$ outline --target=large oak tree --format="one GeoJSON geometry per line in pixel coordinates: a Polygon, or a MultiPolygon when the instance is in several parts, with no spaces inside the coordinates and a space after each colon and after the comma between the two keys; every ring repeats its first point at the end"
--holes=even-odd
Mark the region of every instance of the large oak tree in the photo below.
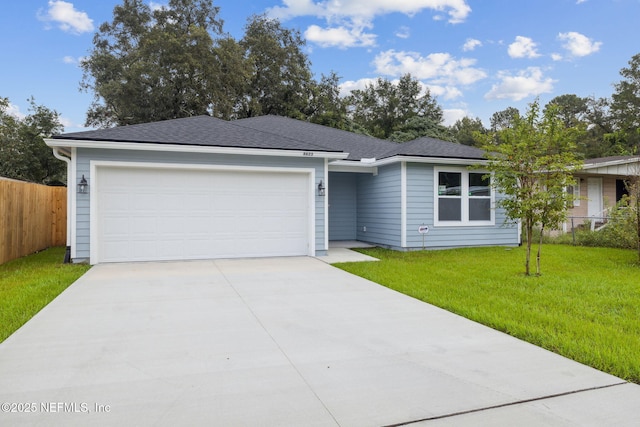
{"type": "Polygon", "coordinates": [[[208,113],[213,109],[214,100],[220,88],[215,85],[216,71],[213,48],[213,36],[222,32],[222,23],[217,17],[219,9],[212,6],[211,0],[170,0],[167,6],[153,10],[141,0],[126,0],[114,8],[113,21],[102,24],[93,39],[94,47],[89,56],[81,63],[84,72],[81,88],[94,93],[94,101],[87,114],[86,124],[90,126],[103,127],[141,123],[208,113]]]}

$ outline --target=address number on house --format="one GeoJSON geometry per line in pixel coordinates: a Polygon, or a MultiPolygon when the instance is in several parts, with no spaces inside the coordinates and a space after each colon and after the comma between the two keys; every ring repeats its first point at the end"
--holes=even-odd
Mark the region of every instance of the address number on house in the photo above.
{"type": "Polygon", "coordinates": [[[427,234],[429,231],[429,227],[427,225],[423,225],[418,227],[418,232],[421,234],[427,234]]]}
{"type": "Polygon", "coordinates": [[[312,152],[303,152],[303,156],[314,156],[314,153],[312,152]]]}

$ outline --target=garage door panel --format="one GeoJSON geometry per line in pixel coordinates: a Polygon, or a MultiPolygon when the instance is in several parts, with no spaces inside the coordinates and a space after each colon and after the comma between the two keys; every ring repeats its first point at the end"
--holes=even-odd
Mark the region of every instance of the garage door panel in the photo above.
{"type": "Polygon", "coordinates": [[[240,257],[307,255],[309,251],[310,216],[309,173],[303,173],[170,169],[97,167],[98,208],[97,232],[98,261],[103,262],[240,257]]]}

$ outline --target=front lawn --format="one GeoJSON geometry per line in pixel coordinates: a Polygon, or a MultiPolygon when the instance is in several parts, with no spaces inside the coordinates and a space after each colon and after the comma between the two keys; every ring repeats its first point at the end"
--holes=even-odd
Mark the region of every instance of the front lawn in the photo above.
{"type": "Polygon", "coordinates": [[[576,247],[561,245],[545,245],[542,250],[542,277],[524,277],[524,248],[479,248],[436,251],[399,252],[376,248],[361,251],[381,260],[377,262],[335,264],[337,267],[509,334],[572,359],[633,382],[640,383],[640,268],[636,262],[637,254],[633,251],[617,249],[576,247]]]}
{"type": "Polygon", "coordinates": [[[88,265],[80,265],[62,264],[64,257],[65,247],[56,247],[31,255],[20,258],[0,265],[0,342],[2,342],[31,318],[90,268],[88,265]]]}

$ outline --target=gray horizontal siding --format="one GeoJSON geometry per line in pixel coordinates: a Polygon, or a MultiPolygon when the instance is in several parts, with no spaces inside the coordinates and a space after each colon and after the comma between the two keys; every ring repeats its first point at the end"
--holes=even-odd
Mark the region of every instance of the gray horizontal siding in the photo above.
{"type": "MultiPolygon", "coordinates": [[[[327,179],[324,175],[324,158],[276,157],[194,153],[181,153],[154,151],[117,150],[77,148],[76,175],[79,179],[84,173],[86,180],[90,181],[90,160],[103,161],[165,163],[169,164],[224,165],[255,167],[305,168],[315,168],[316,182],[327,179]]],[[[89,194],[75,194],[76,198],[76,260],[88,260],[90,256],[90,217],[89,194]]],[[[325,208],[326,198],[315,195],[315,249],[318,256],[325,252],[325,208]]]]}
{"type": "Polygon", "coordinates": [[[357,201],[358,205],[357,220],[357,239],[363,241],[386,246],[400,246],[401,242],[401,169],[400,164],[393,164],[388,166],[380,167],[377,175],[358,174],[358,188],[357,201]]]}
{"type": "Polygon", "coordinates": [[[465,246],[507,245],[518,245],[518,232],[517,225],[508,222],[503,209],[495,209],[495,225],[489,226],[446,226],[434,227],[434,165],[414,163],[408,163],[407,168],[407,249],[422,248],[422,236],[418,231],[418,227],[424,224],[429,226],[430,230],[425,237],[425,248],[445,248],[465,246]]]}

